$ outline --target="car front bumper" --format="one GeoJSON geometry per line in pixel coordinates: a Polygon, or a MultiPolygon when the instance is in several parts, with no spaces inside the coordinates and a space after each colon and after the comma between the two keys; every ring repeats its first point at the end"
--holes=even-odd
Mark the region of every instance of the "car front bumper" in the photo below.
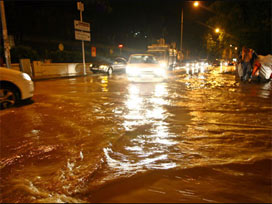
{"type": "Polygon", "coordinates": [[[22,87],[21,90],[21,98],[22,100],[27,99],[33,97],[34,93],[34,85],[33,81],[25,81],[25,82],[22,87]]]}

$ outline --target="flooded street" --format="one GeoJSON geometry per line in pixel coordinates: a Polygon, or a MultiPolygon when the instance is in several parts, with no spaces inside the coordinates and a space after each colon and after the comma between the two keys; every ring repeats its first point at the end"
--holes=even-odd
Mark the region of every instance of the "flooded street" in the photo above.
{"type": "Polygon", "coordinates": [[[121,202],[205,202],[209,203],[226,202],[261,202],[272,203],[272,181],[272,84],[242,83],[232,74],[220,73],[220,70],[214,70],[209,73],[189,75],[180,71],[170,73],[168,80],[162,83],[130,83],[124,74],[111,76],[99,75],[63,79],[35,81],[35,94],[33,98],[34,103],[0,111],[1,143],[1,155],[0,160],[1,176],[0,180],[1,202],[91,202],[121,202]]]}

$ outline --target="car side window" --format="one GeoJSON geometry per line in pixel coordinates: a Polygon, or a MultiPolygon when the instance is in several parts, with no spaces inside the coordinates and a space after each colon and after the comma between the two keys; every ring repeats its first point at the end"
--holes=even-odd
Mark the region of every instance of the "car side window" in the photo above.
{"type": "Polygon", "coordinates": [[[117,64],[126,64],[126,61],[125,60],[118,58],[120,59],[116,59],[114,63],[117,64]]]}

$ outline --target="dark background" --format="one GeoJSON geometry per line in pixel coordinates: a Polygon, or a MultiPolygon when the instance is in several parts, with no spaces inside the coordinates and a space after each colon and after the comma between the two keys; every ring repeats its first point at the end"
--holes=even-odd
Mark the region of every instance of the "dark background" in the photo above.
{"type": "MultiPolygon", "coordinates": [[[[189,52],[191,57],[206,57],[207,54],[205,49],[204,36],[210,29],[206,22],[211,18],[216,18],[216,11],[207,9],[216,1],[201,1],[202,8],[193,8],[193,1],[169,0],[83,0],[84,6],[83,21],[91,24],[91,42],[85,42],[86,58],[90,60],[90,53],[92,45],[97,48],[97,55],[108,56],[110,47],[116,55],[119,54],[118,44],[124,44],[123,53],[127,54],[145,51],[148,45],[154,43],[160,38],[165,38],[166,43],[175,42],[178,49],[180,44],[180,38],[181,8],[183,8],[184,14],[183,43],[183,50],[189,52]]],[[[5,3],[8,34],[14,36],[15,46],[19,46],[28,47],[34,50],[33,58],[52,58],[56,61],[61,60],[61,55],[65,54],[70,56],[70,61],[74,61],[81,60],[81,42],[76,40],[74,36],[74,20],[79,20],[79,12],[77,9],[77,1],[65,0],[46,1],[42,0],[31,1],[7,0],[5,3]],[[59,52],[58,47],[59,42],[64,45],[64,52],[59,52]]],[[[266,34],[266,39],[263,40],[262,45],[266,47],[259,51],[262,53],[270,53],[271,39],[267,35],[271,34],[271,25],[270,24],[270,29],[266,34]]],[[[247,9],[243,4],[250,6],[254,13],[254,4],[243,1],[229,1],[229,2],[242,5],[241,8],[247,9]]],[[[262,9],[271,9],[271,1],[253,1],[258,5],[263,4],[262,9]]],[[[271,24],[271,10],[268,15],[271,24]]],[[[224,12],[228,13],[230,8],[226,8],[224,12]]],[[[17,60],[15,55],[12,60],[17,60]]],[[[261,20],[257,19],[256,24],[261,20]]],[[[237,23],[234,19],[232,23],[237,23]]],[[[13,51],[16,56],[17,51],[13,51]]],[[[250,26],[254,30],[254,26],[250,26]]]]}

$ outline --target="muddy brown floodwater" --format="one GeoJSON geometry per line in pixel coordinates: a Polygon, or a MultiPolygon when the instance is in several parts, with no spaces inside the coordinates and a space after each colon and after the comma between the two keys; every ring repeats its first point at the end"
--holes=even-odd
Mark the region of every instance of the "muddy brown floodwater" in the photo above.
{"type": "Polygon", "coordinates": [[[200,202],[214,203],[219,202],[272,202],[272,148],[272,103],[271,84],[243,83],[237,80],[234,74],[221,73],[216,69],[208,73],[188,75],[178,71],[170,73],[168,80],[162,83],[130,83],[124,74],[109,76],[98,75],[65,79],[47,80],[35,82],[35,94],[32,103],[0,111],[1,143],[1,156],[0,160],[1,176],[0,184],[1,202],[54,202],[200,202]]]}

